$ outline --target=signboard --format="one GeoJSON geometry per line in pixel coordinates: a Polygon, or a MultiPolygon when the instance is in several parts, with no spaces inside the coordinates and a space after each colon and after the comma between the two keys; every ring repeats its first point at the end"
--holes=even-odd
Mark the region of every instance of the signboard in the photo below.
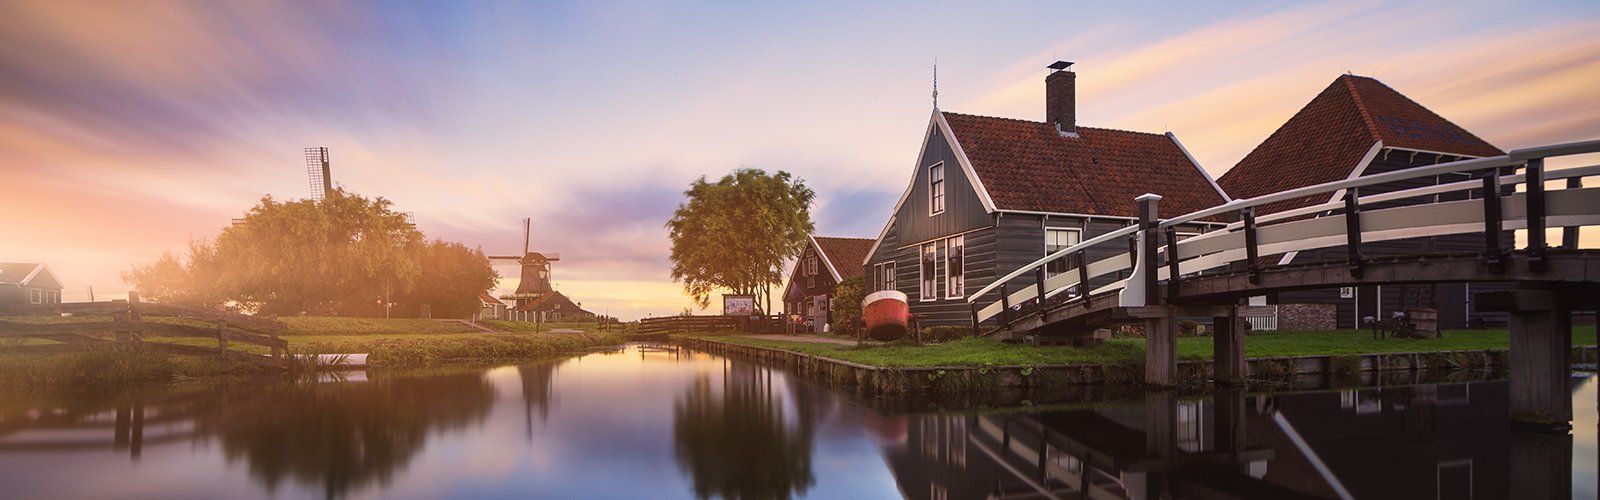
{"type": "Polygon", "coordinates": [[[723,294],[723,315],[728,316],[748,316],[756,314],[755,299],[755,295],[741,295],[723,294]]]}
{"type": "Polygon", "coordinates": [[[1346,299],[1350,299],[1355,297],[1355,287],[1340,287],[1340,298],[1346,299]]]}

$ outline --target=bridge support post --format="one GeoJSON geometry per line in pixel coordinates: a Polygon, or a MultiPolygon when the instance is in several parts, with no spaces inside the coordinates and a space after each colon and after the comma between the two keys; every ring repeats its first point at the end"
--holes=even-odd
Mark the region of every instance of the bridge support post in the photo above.
{"type": "Polygon", "coordinates": [[[1571,307],[1561,296],[1584,296],[1580,293],[1558,293],[1555,288],[1526,286],[1518,282],[1518,288],[1508,291],[1486,292],[1477,294],[1476,302],[1480,311],[1502,311],[1510,313],[1510,410],[1513,423],[1532,428],[1565,430],[1569,428],[1572,414],[1570,384],[1571,307]]]}
{"type": "Polygon", "coordinates": [[[1145,319],[1146,354],[1145,381],[1146,385],[1163,386],[1176,386],[1176,321],[1171,307],[1165,307],[1165,312],[1158,317],[1145,319]]]}
{"type": "Polygon", "coordinates": [[[1244,335],[1243,320],[1239,317],[1237,305],[1230,305],[1228,309],[1228,315],[1213,318],[1214,337],[1213,379],[1219,385],[1242,385],[1245,381],[1245,360],[1243,350],[1244,335]]]}
{"type": "Polygon", "coordinates": [[[1572,436],[1567,432],[1553,433],[1513,430],[1511,434],[1510,453],[1510,465],[1511,489],[1518,498],[1537,499],[1572,499],[1572,436]]]}

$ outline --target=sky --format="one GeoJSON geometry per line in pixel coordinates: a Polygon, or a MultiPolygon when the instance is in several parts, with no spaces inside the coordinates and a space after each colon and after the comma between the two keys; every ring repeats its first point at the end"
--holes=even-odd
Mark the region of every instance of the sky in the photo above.
{"type": "MultiPolygon", "coordinates": [[[[933,67],[937,61],[940,110],[1042,121],[1045,66],[1057,59],[1075,61],[1080,125],[1174,133],[1213,176],[1222,174],[1341,73],[1372,76],[1503,149],[1600,138],[1600,2],[1184,2],[1171,5],[1142,2],[492,2],[0,1],[0,262],[46,262],[65,284],[65,301],[119,297],[128,291],[118,272],[217,233],[265,195],[284,200],[309,196],[302,149],[328,146],[335,183],[353,192],[390,199],[428,235],[504,255],[519,251],[522,217],[532,217],[534,250],[562,254],[553,271],[556,287],[591,310],[628,319],[679,312],[691,302],[670,278],[665,224],[691,181],[745,167],[793,172],[818,193],[813,215],[820,235],[876,237],[906,184],[932,109],[933,67]]],[[[515,289],[515,265],[505,265],[501,289],[515,289]]]]}

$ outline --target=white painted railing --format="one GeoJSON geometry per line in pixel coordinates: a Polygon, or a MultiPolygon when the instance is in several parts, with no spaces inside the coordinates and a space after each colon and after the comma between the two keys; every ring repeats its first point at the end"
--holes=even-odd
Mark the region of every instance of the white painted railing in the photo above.
{"type": "MultiPolygon", "coordinates": [[[[1503,230],[1530,229],[1526,249],[1541,263],[1546,227],[1600,226],[1600,187],[1583,188],[1581,178],[1600,175],[1600,165],[1545,172],[1543,164],[1547,158],[1600,152],[1599,140],[1522,149],[1500,156],[1424,166],[1300,188],[1229,203],[1167,219],[1152,219],[1086,240],[1053,253],[1005,275],[970,295],[974,325],[1006,314],[1008,309],[1078,287],[1132,270],[1132,275],[1077,295],[1077,300],[1119,291],[1121,306],[1144,306],[1153,295],[1145,284],[1168,279],[1174,272],[1182,276],[1219,269],[1238,263],[1258,273],[1259,257],[1342,246],[1349,247],[1352,272],[1359,275],[1362,257],[1359,252],[1362,243],[1455,234],[1484,233],[1486,257],[1504,251],[1512,243],[1498,241],[1503,230]],[[1361,195],[1360,188],[1455,173],[1476,176],[1473,180],[1445,183],[1392,192],[1361,195]],[[1176,227],[1222,217],[1239,218],[1222,228],[1178,241],[1170,241],[1176,227]],[[1269,204],[1323,195],[1341,200],[1254,217],[1255,209],[1269,204]],[[1070,259],[1074,268],[1046,279],[1043,266],[1062,258],[1070,259]],[[1088,250],[1116,244],[1117,254],[1094,262],[1084,263],[1088,250]],[[1413,200],[1429,196],[1431,202],[1377,209],[1362,207],[1380,203],[1413,200]],[[1033,273],[1034,285],[1008,291],[1007,283],[1033,273]],[[1566,179],[1560,188],[1548,189],[1544,183],[1566,179]],[[996,291],[1000,297],[985,305],[979,302],[996,291]],[[1162,246],[1151,245],[1165,232],[1168,241],[1162,246]],[[1459,200],[1437,201],[1439,195],[1455,195],[1459,200]],[[1489,176],[1484,172],[1510,172],[1520,168],[1521,172],[1489,176]],[[1492,191],[1501,194],[1491,198],[1480,193],[1492,191]]],[[[1140,197],[1153,213],[1159,197],[1140,197]]]]}

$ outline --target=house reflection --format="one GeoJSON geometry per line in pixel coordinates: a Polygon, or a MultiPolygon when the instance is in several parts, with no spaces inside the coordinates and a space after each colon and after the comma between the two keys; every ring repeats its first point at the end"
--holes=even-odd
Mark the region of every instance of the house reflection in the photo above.
{"type": "Polygon", "coordinates": [[[870,418],[868,422],[903,494],[913,499],[994,498],[1504,498],[1513,490],[1534,495],[1521,498],[1569,498],[1571,477],[1559,473],[1571,468],[1570,435],[1512,432],[1507,425],[1505,382],[1474,384],[1442,384],[1269,395],[1222,392],[1205,399],[1184,399],[1165,392],[1148,393],[1143,400],[1081,409],[1030,413],[926,414],[870,418]]]}

